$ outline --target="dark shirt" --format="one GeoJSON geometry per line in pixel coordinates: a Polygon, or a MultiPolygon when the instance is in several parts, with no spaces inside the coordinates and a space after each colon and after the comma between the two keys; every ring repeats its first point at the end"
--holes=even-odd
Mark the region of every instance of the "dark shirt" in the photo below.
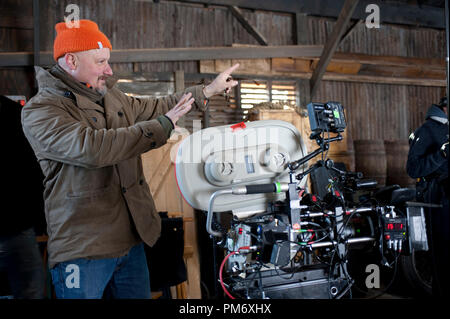
{"type": "Polygon", "coordinates": [[[45,225],[44,204],[42,195],[43,189],[42,181],[43,179],[42,173],[33,151],[23,133],[21,122],[21,114],[22,106],[6,97],[0,95],[0,117],[2,120],[0,127],[0,134],[2,154],[0,158],[2,170],[0,188],[2,202],[2,206],[0,214],[0,236],[8,236],[17,234],[22,231],[35,226],[36,232],[42,234],[45,230],[45,225]]]}
{"type": "Polygon", "coordinates": [[[440,149],[444,143],[448,142],[449,136],[449,129],[448,122],[443,124],[447,119],[446,115],[437,105],[432,105],[429,109],[426,116],[426,122],[414,132],[414,136],[411,142],[410,149],[408,156],[407,167],[407,172],[410,177],[415,178],[423,177],[444,179],[448,177],[448,158],[445,158],[440,149]]]}

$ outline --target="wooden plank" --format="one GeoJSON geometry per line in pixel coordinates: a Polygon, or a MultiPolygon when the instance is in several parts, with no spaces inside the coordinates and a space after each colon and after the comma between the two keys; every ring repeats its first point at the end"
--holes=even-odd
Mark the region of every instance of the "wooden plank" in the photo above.
{"type": "Polygon", "coordinates": [[[215,73],[215,60],[202,60],[200,64],[199,62],[199,72],[202,73],[215,73]]]}
{"type": "Polygon", "coordinates": [[[251,35],[255,38],[257,42],[261,45],[267,46],[268,44],[267,40],[265,38],[255,27],[251,25],[243,15],[241,10],[236,6],[229,6],[228,8],[232,14],[249,33],[251,35]]]}
{"type": "Polygon", "coordinates": [[[174,93],[174,83],[168,82],[138,82],[132,81],[134,82],[117,82],[117,86],[122,92],[129,93],[141,95],[164,96],[168,94],[174,93]]]}
{"type": "MultiPolygon", "coordinates": [[[[419,67],[412,67],[389,66],[389,67],[377,65],[362,65],[361,69],[357,73],[360,75],[383,76],[391,77],[416,78],[444,79],[446,78],[446,73],[444,69],[435,69],[419,67]]],[[[349,73],[347,72],[338,72],[341,73],[349,73]]]]}
{"type": "Polygon", "coordinates": [[[317,89],[319,83],[323,75],[326,71],[328,65],[339,43],[342,36],[346,30],[347,26],[358,3],[358,0],[346,0],[344,4],[341,12],[336,23],[333,28],[333,31],[325,45],[317,67],[314,71],[312,76],[310,80],[311,84],[311,97],[313,98],[317,89]]]}
{"type": "MultiPolygon", "coordinates": [[[[278,58],[272,58],[272,71],[277,72],[304,72],[308,73],[312,72],[317,67],[318,61],[317,59],[300,59],[278,58]]],[[[353,62],[341,61],[337,61],[331,60],[327,67],[326,71],[329,72],[345,73],[350,74],[357,74],[361,67],[361,63],[353,62]]]]}
{"type": "MultiPolygon", "coordinates": [[[[175,92],[182,92],[185,90],[185,86],[184,71],[182,70],[176,70],[175,73],[174,78],[175,76],[175,92]]],[[[182,127],[186,126],[185,125],[186,117],[184,116],[177,121],[176,125],[182,127]]]]}
{"type": "MultiPolygon", "coordinates": [[[[162,188],[160,186],[165,179],[166,177],[173,167],[171,161],[169,160],[162,160],[159,164],[155,172],[150,179],[151,183],[150,184],[150,190],[153,195],[156,196],[158,195],[162,188]]],[[[164,146],[164,154],[163,159],[170,159],[170,148],[171,144],[164,146]]]]}
{"type": "Polygon", "coordinates": [[[310,95],[310,82],[307,80],[303,79],[299,79],[298,82],[299,102],[297,106],[300,107],[295,111],[300,114],[304,115],[304,112],[302,112],[302,109],[305,110],[307,105],[311,100],[310,95]]]}
{"type": "Polygon", "coordinates": [[[335,81],[352,82],[364,82],[368,83],[391,84],[413,85],[418,86],[425,86],[444,87],[447,85],[445,80],[432,79],[414,78],[394,77],[374,76],[354,75],[326,73],[323,77],[323,80],[335,81]]]}
{"type": "MultiPolygon", "coordinates": [[[[362,65],[360,63],[348,62],[338,62],[330,61],[326,68],[326,72],[330,72],[346,74],[357,74],[360,70],[362,65]]],[[[318,61],[317,60],[312,62],[311,67],[313,70],[317,68],[318,61]]]]}
{"type": "MultiPolygon", "coordinates": [[[[295,66],[295,60],[292,58],[273,58],[272,61],[272,70],[279,71],[289,71],[294,70],[295,66]]],[[[305,68],[302,72],[309,72],[310,70],[308,67],[307,71],[305,68]]]]}
{"type": "Polygon", "coordinates": [[[309,33],[310,35],[308,28],[307,15],[304,13],[295,12],[295,30],[296,32],[294,33],[295,37],[295,43],[298,45],[307,45],[309,42],[309,33]]]}
{"type": "MultiPolygon", "coordinates": [[[[300,46],[291,45],[287,46],[265,46],[257,49],[256,51],[254,47],[206,47],[184,48],[145,49],[112,50],[110,63],[154,62],[161,61],[191,61],[221,59],[256,59],[276,57],[319,57],[322,51],[322,46],[314,45],[300,46]]],[[[30,52],[2,52],[0,55],[0,66],[22,66],[33,65],[33,54],[30,52]]],[[[41,52],[41,61],[42,65],[49,65],[54,64],[52,52],[41,52]]]]}
{"type": "Polygon", "coordinates": [[[233,59],[231,60],[216,60],[216,73],[222,72],[228,68],[232,65],[238,63],[240,64],[239,69],[239,73],[256,74],[266,74],[270,73],[271,63],[270,59],[233,59]],[[223,63],[218,63],[218,61],[223,61],[223,63]]]}
{"type": "MultiPolygon", "coordinates": [[[[258,47],[257,51],[254,47],[225,47],[203,48],[181,48],[159,49],[117,50],[112,51],[110,63],[135,62],[168,61],[175,57],[169,55],[178,50],[181,59],[201,60],[200,73],[212,73],[215,60],[234,59],[273,58],[290,58],[297,57],[296,63],[302,63],[306,61],[318,59],[321,55],[323,46],[319,45],[308,46],[276,46],[258,47]],[[227,52],[218,57],[213,54],[222,50],[227,52]],[[121,60],[120,55],[128,55],[125,61],[121,60]],[[158,52],[158,56],[152,56],[154,52],[158,52]],[[252,51],[252,57],[246,54],[252,51]],[[201,51],[209,51],[208,55],[201,51]],[[204,58],[206,54],[210,58],[204,58]],[[167,58],[163,55],[167,53],[167,58]],[[223,58],[224,54],[228,56],[223,58]],[[303,61],[297,61],[298,58],[303,61]]],[[[362,54],[336,52],[332,58],[332,62],[339,62],[369,64],[392,66],[421,66],[436,69],[443,69],[446,65],[444,59],[430,58],[422,58],[391,56],[378,56],[362,54]]],[[[29,66],[33,65],[33,52],[0,52],[0,66],[29,66]]],[[[41,52],[41,63],[44,65],[50,65],[54,63],[52,53],[47,51],[41,52]]],[[[153,76],[151,73],[146,76],[153,76]]],[[[173,76],[171,78],[173,82],[173,76]]]]}
{"type": "Polygon", "coordinates": [[[33,40],[33,59],[34,57],[33,64],[36,65],[40,65],[40,50],[41,52],[40,45],[40,15],[39,4],[39,0],[33,0],[33,33],[34,31],[33,40]]]}
{"type": "MultiPolygon", "coordinates": [[[[335,63],[364,64],[384,66],[388,67],[392,66],[407,67],[417,67],[436,70],[444,70],[446,65],[444,59],[432,58],[419,58],[411,57],[389,56],[378,56],[362,54],[349,53],[335,52],[330,63],[335,63]]],[[[279,69],[280,71],[293,68],[303,72],[311,71],[312,69],[307,67],[308,63],[316,65],[318,60],[317,58],[304,59],[300,58],[272,58],[272,68],[279,69]],[[304,66],[297,66],[297,63],[306,65],[304,66]]]]}
{"type": "Polygon", "coordinates": [[[436,58],[420,58],[412,57],[390,56],[380,56],[363,54],[351,53],[336,52],[333,57],[331,61],[338,62],[346,62],[350,63],[352,62],[364,64],[369,64],[389,66],[408,66],[423,67],[435,69],[441,69],[445,68],[445,60],[436,58]]]}
{"type": "Polygon", "coordinates": [[[178,70],[176,71],[175,72],[175,92],[181,92],[185,90],[184,72],[183,70],[178,70]]]}
{"type": "Polygon", "coordinates": [[[149,49],[113,50],[111,54],[111,62],[141,62],[164,61],[181,61],[200,60],[223,59],[252,59],[276,57],[307,56],[317,57],[322,50],[321,46],[310,45],[306,46],[300,46],[290,45],[288,46],[268,46],[262,47],[257,50],[253,47],[207,47],[185,48],[149,49]]]}

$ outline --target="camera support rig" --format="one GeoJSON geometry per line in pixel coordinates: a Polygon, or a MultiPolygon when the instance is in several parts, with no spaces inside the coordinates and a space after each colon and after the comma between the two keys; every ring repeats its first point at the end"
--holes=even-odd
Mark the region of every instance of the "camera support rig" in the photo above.
{"type": "Polygon", "coordinates": [[[256,143],[232,149],[234,162],[230,160],[230,148],[219,149],[206,154],[200,163],[187,163],[187,151],[199,133],[194,133],[180,145],[177,156],[183,159],[175,164],[177,180],[181,192],[188,203],[195,208],[207,211],[206,231],[212,236],[220,239],[218,245],[228,252],[220,267],[219,279],[225,294],[232,298],[340,298],[350,294],[354,281],[348,271],[348,256],[349,248],[359,247],[364,251],[378,248],[383,258],[382,265],[386,264],[385,252],[395,259],[399,256],[402,245],[398,240],[406,241],[407,232],[405,219],[395,214],[395,206],[374,204],[369,201],[354,203],[344,196],[339,182],[352,190],[373,189],[377,182],[361,180],[363,174],[343,171],[336,168],[331,160],[319,160],[308,168],[307,163],[318,155],[328,151],[330,143],[342,140],[342,133],[346,126],[343,108],[338,102],[312,103],[308,106],[309,120],[313,132],[309,138],[317,142],[318,148],[308,154],[296,128],[283,121],[261,121],[246,123],[241,131],[234,131],[226,126],[202,130],[208,136],[229,136],[239,141],[248,137],[253,130],[262,129],[258,136],[264,136],[274,128],[277,139],[264,143],[255,138],[256,143]],[[306,190],[306,177],[319,167],[338,174],[337,182],[322,199],[306,190]],[[230,226],[214,229],[215,219],[220,223],[219,213],[232,211],[233,217],[230,226]],[[395,237],[398,242],[386,241],[385,234],[395,237]],[[324,138],[324,133],[338,133],[333,137],[324,138]],[[403,227],[405,233],[399,234],[396,230],[403,227]]]}

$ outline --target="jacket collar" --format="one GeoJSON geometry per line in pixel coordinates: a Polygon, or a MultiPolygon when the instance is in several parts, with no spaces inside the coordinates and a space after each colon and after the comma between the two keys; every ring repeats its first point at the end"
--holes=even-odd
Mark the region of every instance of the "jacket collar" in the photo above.
{"type": "MultiPolygon", "coordinates": [[[[80,82],[77,81],[58,65],[57,64],[50,68],[44,68],[37,66],[35,66],[36,77],[39,90],[48,90],[58,95],[67,96],[67,92],[70,92],[75,97],[78,107],[84,109],[94,109],[103,112],[105,111],[103,107],[98,104],[102,101],[104,97],[99,93],[80,82]]],[[[112,89],[117,81],[117,79],[113,77],[109,77],[106,82],[108,90],[112,89]]],[[[106,92],[105,100],[109,99],[110,92],[106,92]]]]}
{"type": "Polygon", "coordinates": [[[428,110],[426,114],[426,119],[431,119],[438,122],[445,124],[449,121],[448,120],[446,113],[436,105],[434,104],[432,104],[428,110]]]}

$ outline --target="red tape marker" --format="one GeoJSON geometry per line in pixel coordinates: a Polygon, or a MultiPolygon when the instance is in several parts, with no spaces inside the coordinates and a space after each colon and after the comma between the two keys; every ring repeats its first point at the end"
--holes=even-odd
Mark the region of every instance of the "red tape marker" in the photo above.
{"type": "Polygon", "coordinates": [[[237,130],[238,129],[245,129],[246,127],[245,123],[243,122],[235,124],[230,127],[232,130],[233,131],[237,130]]]}

